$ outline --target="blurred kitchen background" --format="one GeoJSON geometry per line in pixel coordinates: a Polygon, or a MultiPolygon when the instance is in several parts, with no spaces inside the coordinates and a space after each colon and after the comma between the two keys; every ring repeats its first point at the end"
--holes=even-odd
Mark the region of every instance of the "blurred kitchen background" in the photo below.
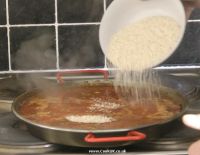
{"type": "MultiPolygon", "coordinates": [[[[56,71],[68,69],[78,69],[95,68],[102,69],[107,67],[107,62],[100,48],[98,36],[98,30],[102,16],[111,2],[111,0],[0,0],[0,73],[16,73],[56,71]]],[[[160,66],[178,66],[185,67],[196,66],[200,68],[200,9],[196,9],[189,20],[184,38],[180,46],[174,54],[160,66]]]]}

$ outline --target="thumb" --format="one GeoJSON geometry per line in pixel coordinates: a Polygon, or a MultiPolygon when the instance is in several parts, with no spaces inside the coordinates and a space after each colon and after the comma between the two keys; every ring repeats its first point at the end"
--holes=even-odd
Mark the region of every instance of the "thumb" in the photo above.
{"type": "Polygon", "coordinates": [[[185,115],[184,115],[182,119],[184,124],[188,126],[189,127],[199,130],[200,130],[200,114],[187,114],[185,115]]]}

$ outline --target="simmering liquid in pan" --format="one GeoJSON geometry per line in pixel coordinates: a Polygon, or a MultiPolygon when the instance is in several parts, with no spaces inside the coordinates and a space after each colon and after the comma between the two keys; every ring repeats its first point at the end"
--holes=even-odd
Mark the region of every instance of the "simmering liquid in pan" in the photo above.
{"type": "Polygon", "coordinates": [[[169,94],[165,93],[161,94],[161,98],[148,99],[144,99],[137,103],[132,104],[128,103],[125,99],[117,95],[113,86],[102,85],[96,86],[84,86],[74,87],[70,89],[66,89],[64,93],[54,92],[49,92],[49,94],[42,92],[33,93],[33,95],[29,97],[23,102],[19,108],[19,113],[29,120],[38,123],[45,125],[56,127],[67,128],[95,130],[104,129],[114,129],[136,127],[140,125],[145,125],[153,123],[158,123],[168,119],[179,113],[182,109],[181,104],[174,100],[169,94]]]}

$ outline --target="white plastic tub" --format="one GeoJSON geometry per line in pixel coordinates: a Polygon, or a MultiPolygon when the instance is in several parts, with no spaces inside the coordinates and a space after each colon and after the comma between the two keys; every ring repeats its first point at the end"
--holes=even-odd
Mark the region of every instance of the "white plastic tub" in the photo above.
{"type": "Polygon", "coordinates": [[[169,53],[164,60],[168,57],[173,53],[180,43],[184,35],[186,24],[186,17],[184,8],[180,0],[114,0],[108,8],[102,19],[100,27],[99,35],[100,43],[102,49],[105,55],[106,55],[109,43],[113,34],[114,34],[126,26],[146,17],[153,16],[167,16],[171,17],[175,20],[177,21],[181,28],[181,34],[172,51],[169,52],[169,53]]]}

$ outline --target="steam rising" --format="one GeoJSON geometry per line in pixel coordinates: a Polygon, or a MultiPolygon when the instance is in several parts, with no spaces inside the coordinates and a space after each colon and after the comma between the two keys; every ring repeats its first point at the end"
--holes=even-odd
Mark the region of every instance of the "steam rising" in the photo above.
{"type": "Polygon", "coordinates": [[[51,69],[56,67],[56,52],[54,46],[55,42],[54,37],[55,39],[53,32],[49,31],[46,31],[42,30],[44,31],[39,31],[33,32],[33,36],[32,38],[21,43],[19,50],[16,53],[14,60],[15,68],[19,70],[22,69],[22,70],[39,69],[51,69]]]}
{"type": "MultiPolygon", "coordinates": [[[[22,42],[19,48],[16,52],[14,59],[14,65],[16,69],[21,70],[28,70],[49,69],[55,69],[56,67],[56,60],[55,39],[55,33],[52,28],[44,27],[46,28],[33,29],[36,31],[31,30],[32,34],[28,36],[26,36],[26,40],[22,42]]],[[[49,88],[54,88],[56,84],[52,84],[41,78],[44,75],[33,73],[35,74],[19,75],[18,76],[18,81],[17,81],[21,87],[25,90],[30,90],[34,88],[37,88],[45,90],[49,90],[49,88]]]]}

